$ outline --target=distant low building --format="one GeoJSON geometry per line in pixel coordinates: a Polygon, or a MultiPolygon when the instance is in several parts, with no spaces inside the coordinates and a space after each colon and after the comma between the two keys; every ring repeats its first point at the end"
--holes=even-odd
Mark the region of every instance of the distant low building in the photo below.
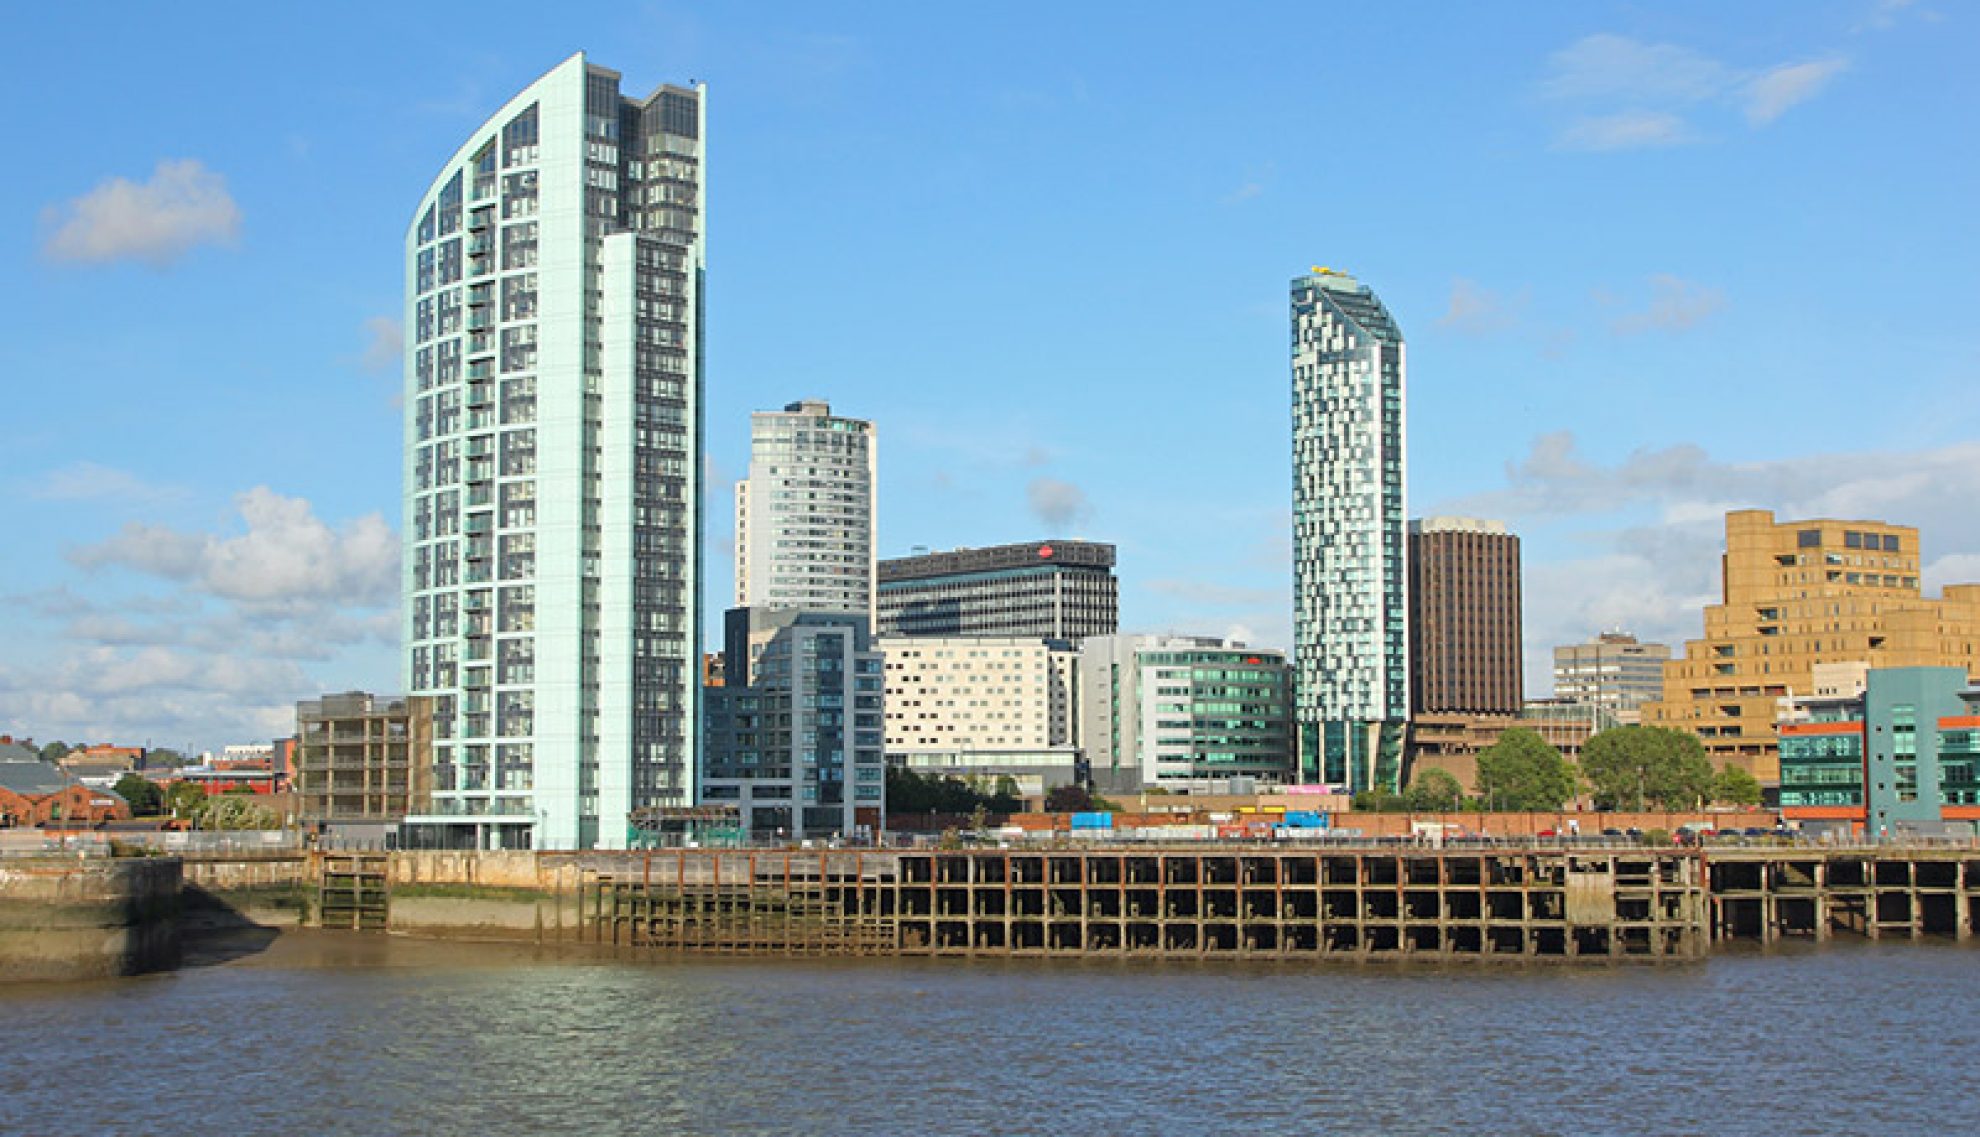
{"type": "Polygon", "coordinates": [[[1637,721],[1641,705],[1662,697],[1664,666],[1671,656],[1671,649],[1663,643],[1641,642],[1631,633],[1618,631],[1599,634],[1595,639],[1583,643],[1557,646],[1553,650],[1553,689],[1555,700],[1601,707],[1626,723],[1637,721]]]}
{"type": "Polygon", "coordinates": [[[129,804],[113,791],[84,785],[55,766],[37,760],[25,747],[0,746],[0,828],[89,825],[109,820],[128,820],[132,814],[129,804]]]}
{"type": "Polygon", "coordinates": [[[1576,761],[1584,744],[1595,734],[1622,724],[1620,718],[1605,706],[1555,699],[1527,701],[1517,715],[1422,714],[1411,719],[1408,742],[1410,783],[1432,768],[1451,774],[1467,791],[1475,788],[1478,754],[1498,742],[1505,732],[1517,728],[1531,730],[1570,761],[1576,761]]]}

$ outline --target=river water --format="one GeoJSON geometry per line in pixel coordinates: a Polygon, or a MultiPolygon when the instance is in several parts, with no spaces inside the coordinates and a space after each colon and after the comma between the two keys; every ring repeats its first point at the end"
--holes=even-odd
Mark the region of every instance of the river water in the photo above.
{"type": "Polygon", "coordinates": [[[760,961],[552,957],[524,947],[445,944],[348,933],[299,932],[233,960],[212,955],[173,975],[0,992],[0,1134],[981,1134],[1784,1134],[1965,1132],[1974,1126],[1973,1072],[1980,1067],[1980,951],[1955,946],[1846,944],[1716,956],[1705,964],[1613,968],[934,960],[760,961]]]}

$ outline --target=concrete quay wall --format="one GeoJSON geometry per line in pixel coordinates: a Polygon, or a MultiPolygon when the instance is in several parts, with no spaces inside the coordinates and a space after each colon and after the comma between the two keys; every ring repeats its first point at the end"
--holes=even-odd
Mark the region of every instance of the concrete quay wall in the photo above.
{"type": "Polygon", "coordinates": [[[584,872],[581,858],[573,855],[511,851],[483,852],[405,851],[387,857],[388,928],[408,934],[544,942],[575,942],[580,938],[584,872]]]}
{"type": "Polygon", "coordinates": [[[183,919],[188,928],[202,930],[250,926],[282,928],[313,924],[317,878],[310,856],[297,850],[273,853],[192,854],[184,857],[183,919]]]}
{"type": "Polygon", "coordinates": [[[39,982],[96,979],[175,967],[180,956],[179,923],[181,864],[176,858],[83,859],[50,857],[0,859],[0,982],[39,982]]]}

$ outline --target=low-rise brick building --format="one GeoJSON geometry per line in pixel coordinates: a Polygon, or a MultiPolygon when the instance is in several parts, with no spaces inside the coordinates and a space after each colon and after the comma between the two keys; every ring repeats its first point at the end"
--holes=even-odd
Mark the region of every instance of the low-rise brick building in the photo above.
{"type": "Polygon", "coordinates": [[[54,766],[35,760],[19,760],[18,747],[9,747],[9,753],[0,754],[0,828],[25,828],[52,825],[92,825],[105,820],[125,820],[131,817],[130,805],[113,791],[86,786],[70,778],[54,766]]]}

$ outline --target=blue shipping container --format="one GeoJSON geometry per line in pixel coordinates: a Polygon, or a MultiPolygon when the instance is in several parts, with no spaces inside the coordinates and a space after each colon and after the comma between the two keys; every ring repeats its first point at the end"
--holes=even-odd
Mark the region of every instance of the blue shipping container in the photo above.
{"type": "Polygon", "coordinates": [[[1113,827],[1113,816],[1111,812],[1081,812],[1072,814],[1071,821],[1071,829],[1100,829],[1113,827]]]}
{"type": "Polygon", "coordinates": [[[1284,816],[1284,825],[1289,828],[1312,829],[1327,829],[1327,815],[1317,811],[1287,811],[1284,816]]]}

